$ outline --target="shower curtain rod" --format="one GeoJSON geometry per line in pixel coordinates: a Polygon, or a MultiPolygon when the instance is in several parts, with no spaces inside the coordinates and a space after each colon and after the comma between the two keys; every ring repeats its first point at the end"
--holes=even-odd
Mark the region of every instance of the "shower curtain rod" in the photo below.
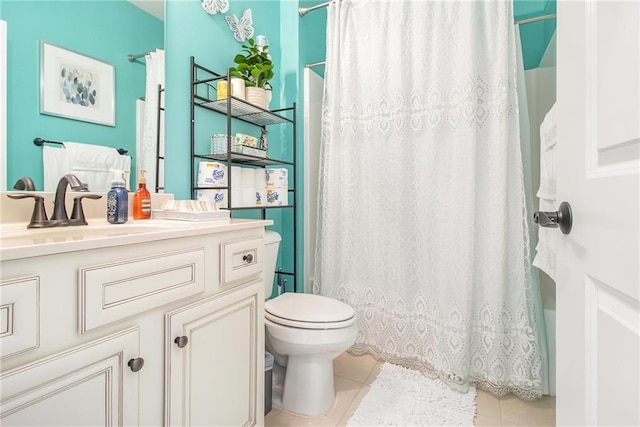
{"type": "Polygon", "coordinates": [[[550,19],[554,19],[558,16],[554,13],[554,14],[541,15],[541,16],[524,19],[517,21],[515,21],[515,24],[521,25],[550,19]]]}
{"type": "MultiPolygon", "coordinates": [[[[523,20],[515,21],[515,24],[522,25],[530,23],[535,22],[551,19],[554,19],[558,16],[555,14],[547,14],[549,15],[544,15],[536,17],[524,19],[523,20]]],[[[328,5],[331,2],[327,2],[310,8],[299,8],[300,14],[302,16],[311,10],[328,5]],[[306,9],[303,14],[302,9],[306,9]]],[[[320,62],[310,63],[305,65],[306,68],[313,68],[318,66],[322,66],[326,65],[326,61],[318,61],[320,62]]]]}
{"type": "Polygon", "coordinates": [[[326,7],[332,2],[328,2],[322,3],[317,5],[306,8],[307,7],[299,7],[298,10],[300,16],[304,16],[305,15],[309,12],[320,8],[326,7]]]}
{"type": "MultiPolygon", "coordinates": [[[[544,20],[556,18],[556,14],[547,14],[549,15],[544,15],[536,17],[524,19],[523,20],[515,21],[515,24],[521,25],[544,20]]],[[[305,16],[308,12],[325,7],[327,7],[333,2],[329,1],[309,7],[299,7],[298,10],[300,17],[305,16]]],[[[311,64],[306,66],[309,67],[314,65],[311,64]]]]}
{"type": "Polygon", "coordinates": [[[304,66],[307,68],[312,68],[318,66],[324,66],[326,63],[326,61],[322,61],[318,62],[307,64],[304,66]]]}

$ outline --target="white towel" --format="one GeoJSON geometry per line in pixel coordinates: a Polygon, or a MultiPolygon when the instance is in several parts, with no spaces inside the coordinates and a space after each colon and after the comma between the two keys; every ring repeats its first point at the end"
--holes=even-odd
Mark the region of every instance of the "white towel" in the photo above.
{"type": "Polygon", "coordinates": [[[541,199],[556,200],[556,183],[555,160],[555,147],[557,143],[557,134],[556,109],[554,104],[546,115],[540,127],[540,186],[536,196],[541,199]]]}
{"type": "MultiPolygon", "coordinates": [[[[109,190],[111,186],[111,181],[125,172],[130,172],[130,168],[131,160],[130,156],[120,155],[116,149],[103,146],[70,142],[63,142],[68,158],[69,172],[77,176],[83,184],[87,184],[89,191],[104,192],[109,190]]],[[[129,177],[127,173],[124,178],[129,189],[128,181],[129,177]]]]}
{"type": "MultiPolygon", "coordinates": [[[[557,144],[557,123],[555,110],[556,108],[555,103],[545,117],[540,127],[540,186],[536,196],[540,198],[539,205],[539,210],[552,212],[557,210],[556,189],[555,152],[555,148],[557,144]]],[[[537,252],[532,264],[546,273],[554,280],[556,272],[556,253],[558,245],[560,233],[557,229],[540,227],[539,232],[539,240],[535,250],[537,252]]]]}
{"type": "Polygon", "coordinates": [[[49,192],[55,192],[58,183],[61,177],[70,172],[70,167],[68,161],[68,153],[64,148],[60,147],[59,148],[47,146],[46,145],[42,147],[43,151],[43,164],[44,186],[44,191],[49,192]]]}

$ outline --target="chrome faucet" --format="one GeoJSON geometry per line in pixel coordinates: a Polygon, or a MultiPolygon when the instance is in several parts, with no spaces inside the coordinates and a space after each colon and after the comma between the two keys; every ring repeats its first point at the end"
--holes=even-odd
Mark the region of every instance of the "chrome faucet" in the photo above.
{"type": "Polygon", "coordinates": [[[50,221],[52,226],[61,225],[68,225],[69,221],[65,204],[67,187],[69,186],[75,190],[79,190],[83,188],[83,185],[79,179],[73,174],[65,174],[60,180],[57,186],[54,201],[54,209],[50,221]]]}

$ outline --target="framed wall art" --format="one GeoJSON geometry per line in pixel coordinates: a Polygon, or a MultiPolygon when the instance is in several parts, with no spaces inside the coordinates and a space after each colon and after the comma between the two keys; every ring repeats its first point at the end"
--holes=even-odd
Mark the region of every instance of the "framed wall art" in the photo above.
{"type": "Polygon", "coordinates": [[[113,65],[99,60],[43,41],[41,45],[41,73],[40,80],[41,88],[40,113],[110,126],[115,126],[115,73],[113,65]]]}

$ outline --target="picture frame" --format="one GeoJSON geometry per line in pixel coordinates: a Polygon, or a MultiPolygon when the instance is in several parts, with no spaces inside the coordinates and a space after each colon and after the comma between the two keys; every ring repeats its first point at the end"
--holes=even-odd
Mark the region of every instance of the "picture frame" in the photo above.
{"type": "Polygon", "coordinates": [[[41,85],[40,113],[50,115],[109,126],[115,126],[115,71],[113,65],[97,59],[42,41],[41,46],[41,85]]]}

